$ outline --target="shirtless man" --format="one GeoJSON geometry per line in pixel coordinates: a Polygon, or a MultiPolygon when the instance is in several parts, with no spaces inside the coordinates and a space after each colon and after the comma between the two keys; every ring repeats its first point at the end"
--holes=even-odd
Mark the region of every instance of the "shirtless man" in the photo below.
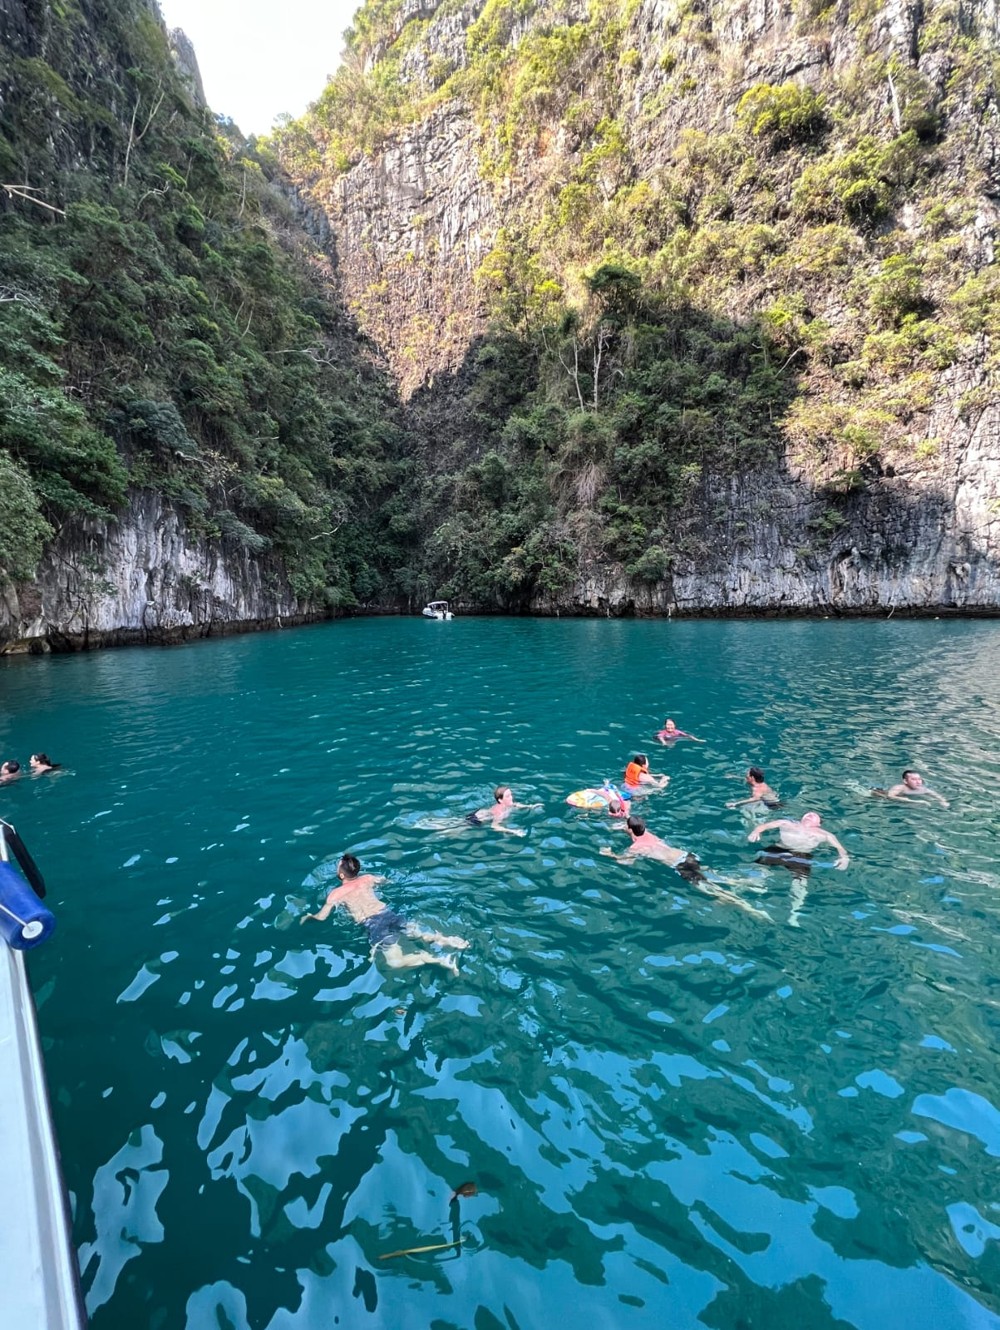
{"type": "Polygon", "coordinates": [[[664,726],[655,736],[660,743],[666,745],[680,739],[687,739],[697,743],[707,742],[678,728],[673,720],[669,718],[664,721],[664,726]]]}
{"type": "Polygon", "coordinates": [[[353,919],[365,928],[371,944],[371,958],[380,950],[391,968],[411,968],[426,964],[437,964],[457,975],[459,969],[453,956],[437,956],[427,951],[404,951],[399,941],[401,937],[414,938],[439,946],[464,949],[470,944],[465,940],[422,929],[393,912],[375,895],[374,887],[385,879],[369,874],[362,874],[360,862],[354,855],[345,854],[338,863],[337,874],[341,884],[329,893],[320,911],[302,916],[300,924],[309,919],[325,920],[337,906],[343,905],[353,919]]]}
{"type": "Polygon", "coordinates": [[[671,846],[661,838],[648,831],[643,820],[634,816],[628,816],[625,826],[632,842],[622,855],[616,856],[611,847],[602,847],[601,854],[614,857],[623,864],[630,864],[639,856],[650,857],[671,867],[686,881],[703,893],[736,906],[748,913],[770,921],[770,916],[752,906],[733,893],[719,887],[707,879],[697,858],[691,853],[671,846]]]}
{"type": "Polygon", "coordinates": [[[3,762],[0,766],[0,782],[6,783],[19,778],[21,773],[20,763],[16,760],[9,760],[3,762]]]}
{"type": "Polygon", "coordinates": [[[935,791],[925,785],[922,778],[918,772],[909,769],[902,772],[901,782],[893,786],[885,792],[885,798],[906,802],[913,802],[917,799],[928,798],[935,800],[945,808],[949,807],[948,801],[935,791]]]}
{"type": "Polygon", "coordinates": [[[849,863],[849,857],[845,849],[834,835],[821,827],[821,816],[815,812],[806,812],[800,820],[780,819],[760,824],[749,833],[748,840],[756,843],[765,831],[775,830],[778,834],[778,844],[764,847],[758,861],[781,863],[803,876],[809,873],[811,855],[821,844],[828,844],[837,852],[838,857],[835,868],[845,870],[849,863]]]}
{"type": "Polygon", "coordinates": [[[521,804],[514,801],[510,786],[498,785],[494,792],[494,805],[469,814],[467,820],[473,825],[490,825],[496,830],[520,836],[525,836],[527,831],[501,825],[511,812],[517,809],[541,809],[541,804],[521,804]]]}
{"type": "Polygon", "coordinates": [[[658,775],[650,772],[648,756],[640,753],[635,755],[626,767],[623,778],[623,783],[627,791],[634,793],[645,787],[663,789],[669,782],[669,776],[662,774],[658,775]]]}
{"type": "Polygon", "coordinates": [[[749,768],[746,774],[745,779],[750,788],[750,795],[744,799],[727,802],[726,807],[731,808],[744,807],[758,803],[769,809],[776,809],[782,805],[779,796],[766,782],[764,770],[755,766],[749,768]]]}

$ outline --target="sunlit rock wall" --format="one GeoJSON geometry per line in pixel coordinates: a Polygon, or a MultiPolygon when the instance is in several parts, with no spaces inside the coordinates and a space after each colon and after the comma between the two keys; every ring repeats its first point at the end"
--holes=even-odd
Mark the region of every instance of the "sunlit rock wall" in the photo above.
{"type": "MultiPolygon", "coordinates": [[[[773,467],[732,477],[705,474],[696,500],[693,527],[680,542],[672,573],[657,585],[636,584],[616,566],[583,557],[578,580],[555,601],[539,596],[530,607],[537,612],[618,613],[1000,611],[1000,407],[994,402],[972,412],[961,406],[962,396],[984,394],[990,348],[983,344],[969,359],[939,374],[933,404],[914,424],[914,451],[866,478],[863,493],[834,494],[829,483],[841,461],[796,457],[792,449],[773,467]],[[917,453],[916,436],[935,441],[936,452],[917,453]]],[[[412,433],[428,456],[455,437],[475,435],[454,416],[462,406],[461,376],[470,374],[469,350],[487,322],[473,278],[503,225],[531,213],[532,198],[564,177],[576,149],[567,126],[554,123],[504,181],[486,181],[479,170],[477,131],[468,111],[455,102],[400,132],[385,150],[348,170],[320,203],[326,213],[343,293],[364,330],[385,354],[410,402],[412,433]]],[[[750,85],[794,78],[817,85],[859,57],[858,33],[846,17],[822,33],[804,33],[788,0],[710,0],[712,48],[687,54],[705,71],[697,93],[642,127],[630,147],[641,176],[663,170],[687,126],[713,131],[730,127],[733,105],[750,85]]],[[[996,261],[995,238],[1000,226],[1000,122],[995,99],[986,108],[952,106],[969,130],[951,140],[941,166],[956,178],[993,181],[960,239],[971,271],[996,261]]],[[[917,68],[944,96],[951,70],[935,51],[920,56],[921,9],[902,0],[888,0],[874,17],[874,44],[882,54],[917,68]]],[[[644,0],[632,13],[631,28],[641,60],[628,91],[635,115],[665,82],[659,56],[664,34],[677,28],[678,0],[644,0]]],[[[431,16],[423,37],[403,58],[403,74],[419,83],[437,56],[457,66],[464,62],[463,31],[483,8],[477,3],[431,16]]],[[[979,27],[997,33],[997,0],[980,0],[974,6],[979,27]]],[[[835,325],[846,315],[834,291],[827,306],[813,311],[835,325]]],[[[568,0],[566,22],[586,15],[568,0]]],[[[895,223],[905,229],[913,224],[904,207],[895,223]]]]}
{"type": "Polygon", "coordinates": [[[85,523],[64,528],[44,559],[35,583],[28,588],[8,588],[0,597],[0,651],[71,650],[132,643],[168,643],[217,634],[303,622],[323,616],[294,598],[279,568],[227,542],[201,540],[188,532],[180,515],[157,495],[146,491],[134,494],[118,521],[85,523]]]}

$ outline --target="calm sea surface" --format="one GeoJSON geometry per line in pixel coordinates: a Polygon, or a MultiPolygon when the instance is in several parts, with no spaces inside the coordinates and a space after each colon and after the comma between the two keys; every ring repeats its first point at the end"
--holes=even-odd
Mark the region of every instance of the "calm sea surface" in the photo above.
{"type": "Polygon", "coordinates": [[[0,666],[0,757],[45,750],[69,770],[0,788],[0,815],[13,820],[46,874],[60,929],[30,964],[92,1330],[297,1330],[383,1326],[391,1330],[531,1330],[565,1323],[622,1330],[1000,1327],[1000,870],[1000,624],[948,622],[704,623],[369,619],[163,649],[9,661],[0,666]],[[567,808],[568,792],[613,776],[642,749],[673,783],[644,802],[650,829],[689,850],[769,919],[700,894],[656,862],[626,868],[598,851],[626,839],[606,819],[567,808]],[[322,903],[337,857],[348,849],[385,877],[384,898],[408,918],[471,940],[457,979],[439,967],[397,972],[370,960],[365,932],[342,913],[299,927],[299,916],[322,903]],[[852,855],[847,872],[817,865],[807,884],[755,863],[745,815],[726,808],[748,763],[761,763],[793,816],[815,807],[852,855]],[[523,838],[461,824],[501,780],[542,809],[512,815],[523,838]],[[895,806],[866,796],[912,764],[951,800],[950,808],[895,806]],[[709,742],[660,748],[650,738],[667,715],[709,742]],[[382,1262],[382,1254],[460,1237],[462,1246],[382,1262]],[[479,1193],[449,1206],[450,1191],[469,1180],[479,1193]]]}

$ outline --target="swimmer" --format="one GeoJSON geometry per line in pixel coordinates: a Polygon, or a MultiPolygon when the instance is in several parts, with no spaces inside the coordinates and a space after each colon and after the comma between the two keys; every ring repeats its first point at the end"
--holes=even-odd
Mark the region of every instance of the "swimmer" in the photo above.
{"type": "Polygon", "coordinates": [[[466,940],[422,929],[393,912],[376,896],[374,887],[385,879],[369,874],[362,874],[360,861],[353,854],[345,854],[338,863],[337,874],[341,884],[329,893],[323,906],[318,912],[306,914],[300,918],[300,924],[309,919],[325,920],[337,906],[343,905],[354,920],[365,927],[371,946],[370,959],[380,950],[391,968],[412,968],[427,964],[438,965],[457,975],[458,967],[453,956],[437,956],[427,951],[404,951],[399,941],[401,937],[417,939],[438,946],[464,950],[469,944],[466,940]]]}
{"type": "Polygon", "coordinates": [[[620,858],[625,863],[639,856],[646,856],[667,864],[688,881],[703,881],[704,877],[696,857],[685,851],[671,846],[661,838],[648,831],[645,822],[637,816],[629,815],[625,823],[631,843],[620,858]]]}
{"type": "Polygon", "coordinates": [[[612,783],[606,782],[600,787],[591,787],[575,792],[566,798],[566,802],[574,807],[592,811],[606,811],[611,817],[624,818],[628,816],[631,795],[621,793],[612,783]]]}
{"type": "Polygon", "coordinates": [[[757,842],[765,831],[775,830],[778,834],[778,844],[763,847],[757,861],[782,864],[801,876],[807,875],[811,867],[811,855],[820,845],[828,844],[839,854],[835,866],[839,870],[847,869],[849,857],[845,849],[834,835],[821,827],[821,816],[815,812],[806,812],[800,820],[780,819],[760,824],[751,831],[748,837],[749,842],[757,842]]]}
{"type": "Polygon", "coordinates": [[[764,770],[756,766],[749,768],[744,778],[750,787],[750,795],[744,799],[727,802],[726,807],[731,808],[746,807],[757,803],[768,809],[774,810],[782,806],[779,796],[766,782],[764,770]]]}
{"type": "Polygon", "coordinates": [[[676,740],[685,739],[698,743],[705,743],[706,741],[697,737],[678,728],[673,720],[669,718],[664,721],[664,727],[654,736],[662,744],[667,745],[676,740]]]}
{"type": "Polygon", "coordinates": [[[477,810],[467,815],[467,821],[474,826],[483,825],[490,825],[496,830],[520,836],[525,836],[527,831],[501,825],[511,812],[517,809],[539,809],[543,807],[541,803],[529,804],[521,804],[514,801],[510,786],[498,785],[494,792],[494,803],[492,807],[477,810]]]}
{"type": "Polygon", "coordinates": [[[6,783],[17,779],[21,774],[21,768],[20,763],[16,760],[9,760],[0,764],[0,783],[6,783]]]}
{"type": "Polygon", "coordinates": [[[31,754],[29,764],[32,772],[36,774],[42,774],[51,771],[61,769],[61,764],[52,762],[44,753],[31,754]]]}
{"type": "Polygon", "coordinates": [[[641,791],[643,787],[662,789],[669,783],[669,775],[650,773],[648,756],[640,753],[635,755],[625,768],[623,783],[627,792],[634,793],[641,791]]]}
{"type": "Polygon", "coordinates": [[[885,798],[905,802],[913,802],[917,799],[924,798],[929,798],[936,801],[945,808],[949,807],[948,801],[935,791],[925,785],[922,778],[918,772],[909,769],[903,771],[901,781],[886,791],[873,790],[872,793],[884,793],[885,798]]]}
{"type": "Polygon", "coordinates": [[[770,916],[765,912],[755,908],[733,893],[719,887],[708,880],[697,858],[691,853],[671,846],[661,838],[649,832],[643,820],[635,816],[629,816],[625,824],[631,843],[622,855],[616,855],[610,846],[601,848],[600,854],[616,858],[619,863],[632,864],[638,856],[645,856],[666,864],[673,869],[687,882],[705,894],[736,906],[748,913],[770,920],[770,916]]]}

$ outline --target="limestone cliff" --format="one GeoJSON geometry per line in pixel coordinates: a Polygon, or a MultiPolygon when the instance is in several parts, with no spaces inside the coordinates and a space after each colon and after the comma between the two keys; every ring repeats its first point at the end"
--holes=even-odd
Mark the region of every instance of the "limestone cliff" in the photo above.
{"type": "Polygon", "coordinates": [[[182,515],[153,492],[135,492],[124,511],[111,521],[81,521],[70,524],[47,550],[33,585],[7,589],[0,604],[0,620],[6,653],[77,650],[113,645],[174,643],[195,638],[305,622],[321,616],[315,607],[295,600],[279,561],[262,559],[225,542],[199,540],[186,530],[182,515]]]}
{"type": "Polygon", "coordinates": [[[453,478],[446,507],[429,510],[425,538],[446,553],[429,561],[437,589],[475,605],[552,612],[878,612],[1000,608],[1000,397],[995,346],[1000,324],[985,313],[1000,288],[995,248],[1000,210],[1000,121],[995,80],[998,6],[980,1],[958,15],[945,4],[798,5],[741,0],[642,0],[634,5],[488,3],[394,8],[391,27],[359,28],[368,65],[404,91],[384,112],[382,138],[318,111],[304,126],[324,155],[319,169],[284,151],[285,166],[328,216],[343,290],[360,324],[387,354],[408,405],[408,425],[432,473],[453,478]],[[635,328],[654,316],[591,319],[590,335],[558,344],[558,319],[586,322],[587,281],[608,260],[628,266],[659,299],[659,326],[700,311],[761,337],[790,380],[756,432],[769,446],[741,453],[714,437],[686,452],[662,431],[656,445],[686,464],[690,482],[636,520],[661,557],[659,571],[609,538],[620,459],[653,443],[644,422],[620,425],[619,400],[642,375],[635,328]],[[526,431],[488,420],[481,385],[482,350],[500,327],[521,339],[525,357],[542,366],[529,391],[507,409],[522,420],[565,401],[598,432],[602,410],[612,443],[567,446],[572,424],[539,445],[510,447],[526,431]],[[489,568],[465,551],[481,542],[486,508],[503,515],[502,501],[468,500],[470,485],[482,486],[483,457],[508,473],[544,470],[550,494],[537,510],[547,530],[545,551],[532,554],[525,526],[494,545],[489,568]],[[597,407],[596,372],[573,375],[572,355],[593,359],[603,319],[609,372],[622,378],[597,407]],[[544,586],[557,546],[571,551],[544,586]],[[509,293],[520,282],[524,300],[512,316],[509,293]]]}
{"type": "Polygon", "coordinates": [[[409,529],[398,515],[400,454],[393,386],[335,297],[330,267],[235,126],[206,110],[195,54],[181,33],[168,38],[156,0],[0,1],[0,544],[0,650],[167,639],[332,613],[393,594],[384,570],[404,566],[409,529]],[[384,532],[395,515],[397,535],[384,532]]]}

